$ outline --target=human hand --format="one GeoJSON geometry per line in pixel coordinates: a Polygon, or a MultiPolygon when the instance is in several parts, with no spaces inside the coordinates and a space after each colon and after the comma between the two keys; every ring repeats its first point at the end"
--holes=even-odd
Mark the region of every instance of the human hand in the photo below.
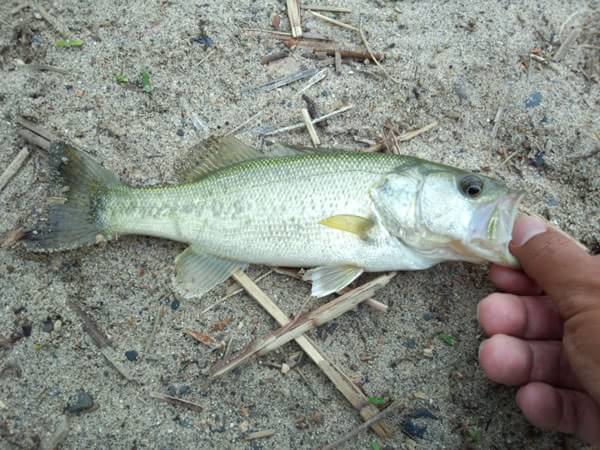
{"type": "Polygon", "coordinates": [[[507,385],[520,386],[516,398],[518,405],[527,419],[534,425],[546,430],[572,433],[590,444],[600,444],[600,256],[591,256],[569,237],[536,218],[525,216],[518,219],[514,227],[510,250],[522,264],[523,272],[499,266],[491,266],[490,276],[494,284],[505,293],[494,293],[482,300],[478,308],[478,318],[488,338],[482,342],[479,353],[479,361],[487,376],[493,381],[507,385]]]}

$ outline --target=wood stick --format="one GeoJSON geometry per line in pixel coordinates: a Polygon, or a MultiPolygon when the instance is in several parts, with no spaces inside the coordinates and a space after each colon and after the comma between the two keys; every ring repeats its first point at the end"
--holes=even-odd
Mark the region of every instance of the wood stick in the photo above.
{"type": "Polygon", "coordinates": [[[152,392],[148,395],[152,398],[164,401],[171,404],[176,405],[180,405],[192,410],[197,411],[202,411],[203,407],[199,404],[188,400],[156,392],[152,392]]]}
{"type": "Polygon", "coordinates": [[[284,77],[274,80],[270,81],[259,86],[254,88],[244,89],[241,93],[256,92],[268,92],[273,90],[287,85],[300,80],[314,76],[318,71],[318,69],[307,69],[305,70],[301,70],[284,77]]]}
{"type": "Polygon", "coordinates": [[[337,49],[334,53],[335,66],[335,70],[338,74],[342,73],[342,59],[341,52],[338,50],[337,49]]]}
{"type": "Polygon", "coordinates": [[[68,34],[66,33],[65,28],[60,22],[51,16],[48,12],[42,5],[37,2],[32,1],[30,4],[32,8],[36,9],[45,21],[55,29],[58,33],[64,37],[68,34]]]}
{"type": "Polygon", "coordinates": [[[370,426],[382,420],[393,413],[404,405],[400,401],[396,401],[391,404],[384,410],[372,418],[368,420],[359,426],[355,428],[347,434],[334,442],[326,446],[321,448],[320,450],[333,450],[339,447],[346,442],[363,431],[370,426]]]}
{"type": "Polygon", "coordinates": [[[381,64],[377,58],[374,55],[364,33],[362,26],[362,17],[359,23],[359,33],[361,37],[363,44],[367,50],[375,64],[379,67],[386,77],[395,83],[400,85],[400,81],[393,78],[381,64]]]}
{"type": "MultiPolygon", "coordinates": [[[[295,124],[265,133],[264,132],[263,136],[269,136],[278,134],[293,130],[298,129],[304,128],[305,126],[304,122],[295,124]]],[[[315,119],[311,122],[314,124],[321,122],[329,118],[347,111],[355,106],[353,105],[347,105],[337,110],[315,119]]]]}
{"type": "Polygon", "coordinates": [[[573,30],[562,43],[558,50],[556,52],[553,58],[554,61],[560,61],[566,54],[569,48],[574,43],[581,32],[581,30],[573,30]]]}
{"type": "MultiPolygon", "coordinates": [[[[209,306],[199,313],[203,315],[208,311],[221,304],[226,300],[244,291],[244,287],[240,287],[240,288],[224,296],[218,300],[213,304],[209,306]]],[[[269,271],[258,277],[253,282],[256,283],[263,279],[275,271],[270,269],[269,271]]]]}
{"type": "Polygon", "coordinates": [[[313,145],[313,147],[317,147],[320,145],[320,141],[314,126],[312,122],[311,116],[306,108],[302,108],[301,112],[305,125],[307,129],[313,145]]]}
{"type": "Polygon", "coordinates": [[[350,8],[331,6],[327,6],[307,5],[300,5],[301,9],[309,10],[314,11],[321,11],[339,13],[350,13],[353,11],[349,9],[350,8]]]}
{"type": "Polygon", "coordinates": [[[146,358],[147,355],[152,347],[156,335],[160,326],[162,319],[166,312],[166,306],[163,304],[159,306],[156,314],[152,330],[146,341],[142,354],[142,358],[146,358]]]}
{"type": "Polygon", "coordinates": [[[358,31],[360,30],[356,27],[326,16],[322,14],[316,12],[312,10],[308,11],[315,17],[320,19],[324,21],[353,31],[358,31]]]}
{"type": "Polygon", "coordinates": [[[300,9],[298,4],[298,0],[287,0],[287,11],[290,24],[291,33],[293,37],[298,37],[302,36],[302,26],[301,22],[300,9]]]}
{"type": "Polygon", "coordinates": [[[289,323],[264,338],[257,339],[244,349],[219,363],[214,366],[210,371],[211,376],[216,377],[229,372],[254,356],[260,356],[272,351],[312,329],[330,321],[338,317],[372,296],[375,291],[389,283],[396,273],[392,273],[381,276],[335,299],[311,312],[299,316],[289,323]]]}
{"type": "Polygon", "coordinates": [[[420,128],[408,131],[396,137],[396,142],[404,142],[412,139],[434,128],[438,125],[437,122],[433,122],[420,128]]]}
{"type": "MultiPolygon", "coordinates": [[[[339,53],[341,58],[349,58],[361,61],[369,60],[373,62],[377,60],[380,61],[385,59],[385,54],[379,53],[369,53],[368,51],[360,50],[353,50],[333,49],[334,48],[323,50],[322,52],[329,56],[334,56],[335,58],[336,53],[339,53]]],[[[315,51],[320,52],[322,51],[315,48],[315,51]]]]}
{"type": "Polygon", "coordinates": [[[259,431],[247,434],[244,438],[244,440],[248,441],[266,438],[273,436],[276,432],[277,431],[272,430],[261,430],[263,431],[259,431]]]}
{"type": "Polygon", "coordinates": [[[84,330],[90,337],[100,352],[119,374],[129,381],[135,381],[128,371],[118,360],[111,346],[110,340],[97,324],[95,320],[82,309],[78,304],[73,301],[67,301],[67,304],[72,311],[82,320],[84,330]]]}
{"type": "Polygon", "coordinates": [[[12,177],[16,174],[23,165],[30,153],[26,146],[19,151],[19,152],[13,160],[8,166],[5,170],[0,176],[0,193],[8,183],[12,177]]]}
{"type": "MultiPolygon", "coordinates": [[[[300,336],[294,340],[302,349],[325,374],[336,387],[360,414],[364,420],[368,420],[378,414],[379,410],[373,405],[369,403],[367,398],[363,392],[336,366],[320,351],[314,342],[305,336],[300,336]]],[[[290,321],[286,314],[244,273],[240,271],[235,271],[233,277],[248,293],[252,297],[277,321],[279,325],[283,326],[290,321]]],[[[387,438],[391,436],[391,430],[385,424],[379,423],[375,423],[370,426],[381,438],[387,438]]]]}
{"type": "Polygon", "coordinates": [[[267,65],[272,62],[283,59],[289,55],[289,51],[277,51],[266,55],[262,57],[260,61],[262,65],[267,65]]]}
{"type": "Polygon", "coordinates": [[[78,73],[75,71],[71,71],[60,68],[55,66],[43,64],[29,63],[31,64],[25,64],[17,66],[18,69],[45,72],[53,72],[58,73],[64,75],[73,75],[78,73]]]}
{"type": "Polygon", "coordinates": [[[329,71],[328,69],[323,69],[318,72],[310,79],[309,80],[305,86],[298,91],[297,95],[302,95],[304,92],[317,83],[323,80],[328,75],[329,71]]]}
{"type": "Polygon", "coordinates": [[[49,142],[53,142],[58,140],[58,137],[53,134],[49,131],[40,126],[35,123],[23,118],[18,118],[15,122],[22,127],[27,130],[43,138],[49,142]]]}

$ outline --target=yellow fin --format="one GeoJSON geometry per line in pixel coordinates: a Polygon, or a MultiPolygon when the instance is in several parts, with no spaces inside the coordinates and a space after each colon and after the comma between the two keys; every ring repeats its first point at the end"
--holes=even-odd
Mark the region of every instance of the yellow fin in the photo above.
{"type": "Polygon", "coordinates": [[[356,235],[362,239],[366,239],[368,232],[374,224],[371,219],[353,215],[337,215],[326,218],[319,222],[319,224],[335,229],[351,233],[356,235]]]}

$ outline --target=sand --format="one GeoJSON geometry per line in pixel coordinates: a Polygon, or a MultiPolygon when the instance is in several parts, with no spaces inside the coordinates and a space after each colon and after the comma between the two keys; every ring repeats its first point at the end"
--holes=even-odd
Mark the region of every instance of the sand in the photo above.
{"type": "MultiPolygon", "coordinates": [[[[238,132],[238,138],[269,151],[269,141],[311,145],[304,129],[262,139],[261,133],[301,121],[302,99],[296,94],[306,80],[267,93],[247,90],[299,70],[329,67],[328,77],[306,91],[322,114],[351,103],[355,108],[332,119],[318,133],[323,146],[358,149],[382,137],[385,123],[401,132],[436,122],[438,127],[400,145],[401,152],[489,174],[528,192],[524,207],[541,214],[597,252],[600,246],[599,155],[584,157],[598,148],[600,125],[600,38],[588,10],[598,3],[581,1],[339,1],[354,12],[336,18],[357,25],[361,17],[373,50],[387,54],[383,64],[392,81],[373,64],[346,63],[338,75],[329,61],[311,58],[309,49],[298,48],[286,58],[264,67],[260,57],[285,47],[271,36],[247,31],[252,28],[270,29],[273,14],[281,15],[281,29],[289,30],[284,1],[146,2],[40,1],[53,20],[51,24],[28,6],[15,12],[16,1],[0,4],[0,172],[27,146],[17,134],[16,119],[24,115],[94,155],[126,181],[141,186],[175,182],[177,161],[196,143],[210,135],[230,131],[260,112],[238,132]],[[83,47],[58,48],[59,33],[83,40],[83,47]],[[144,69],[150,74],[151,94],[140,85],[144,69]],[[64,72],[31,70],[35,64],[58,68],[64,72]],[[573,31],[576,39],[552,60],[573,31]]],[[[175,256],[185,248],[182,244],[143,237],[128,237],[105,245],[47,256],[30,254],[20,245],[0,249],[0,335],[15,341],[0,351],[0,448],[51,448],[57,440],[63,448],[249,448],[314,448],[332,441],[362,423],[358,414],[308,358],[285,375],[278,367],[299,348],[292,343],[221,378],[210,380],[205,372],[224,355],[190,339],[185,330],[200,330],[235,351],[277,327],[275,323],[250,297],[241,293],[203,315],[202,311],[223,296],[229,282],[198,300],[177,302],[170,284],[175,256]],[[110,337],[116,358],[136,381],[125,381],[98,351],[68,303],[77,302],[110,337]],[[151,398],[152,391],[173,395],[198,403],[202,409],[194,411],[151,398]],[[82,391],[93,398],[93,406],[77,414],[68,411],[82,391]],[[148,354],[142,354],[160,308],[165,311],[148,354]],[[248,442],[243,439],[248,432],[274,430],[273,437],[248,442]],[[210,326],[223,319],[230,320],[221,331],[210,326]],[[129,361],[125,352],[138,351],[138,360],[129,361]]],[[[515,389],[489,383],[477,363],[477,348],[483,337],[476,320],[476,303],[492,291],[485,267],[452,262],[426,271],[400,274],[376,296],[390,307],[386,314],[362,307],[308,335],[369,395],[403,401],[405,408],[387,421],[396,433],[386,442],[365,431],[344,446],[350,449],[383,448],[548,448],[581,446],[575,439],[536,430],[525,421],[514,402],[515,389]]],[[[0,237],[21,224],[28,226],[45,204],[48,178],[46,154],[29,145],[32,155],[0,194],[0,237]]],[[[306,283],[273,273],[258,283],[287,314],[298,313],[310,291],[306,283]]],[[[347,49],[361,46],[357,32],[326,24],[303,11],[303,29],[331,37],[347,49]]],[[[251,278],[267,272],[266,267],[250,267],[251,278]]]]}

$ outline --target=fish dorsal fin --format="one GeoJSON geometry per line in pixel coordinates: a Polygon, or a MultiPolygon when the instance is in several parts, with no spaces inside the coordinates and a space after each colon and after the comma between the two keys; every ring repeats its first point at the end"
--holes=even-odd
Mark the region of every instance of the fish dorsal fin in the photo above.
{"type": "Polygon", "coordinates": [[[312,288],[311,295],[317,297],[322,297],[342,289],[351,283],[363,273],[364,269],[355,266],[348,265],[344,266],[325,266],[319,267],[309,270],[304,274],[303,279],[312,281],[312,288]]]}
{"type": "Polygon", "coordinates": [[[237,270],[243,270],[247,267],[246,263],[228,260],[217,257],[204,253],[200,250],[191,246],[176,257],[176,271],[174,280],[174,284],[178,292],[187,298],[195,297],[199,297],[230,277],[233,272],[237,270]]]}
{"type": "Polygon", "coordinates": [[[221,137],[212,137],[193,147],[184,167],[179,167],[180,176],[180,180],[184,182],[191,182],[196,181],[212,171],[240,162],[267,157],[262,153],[232,136],[223,136],[221,137]]]}

